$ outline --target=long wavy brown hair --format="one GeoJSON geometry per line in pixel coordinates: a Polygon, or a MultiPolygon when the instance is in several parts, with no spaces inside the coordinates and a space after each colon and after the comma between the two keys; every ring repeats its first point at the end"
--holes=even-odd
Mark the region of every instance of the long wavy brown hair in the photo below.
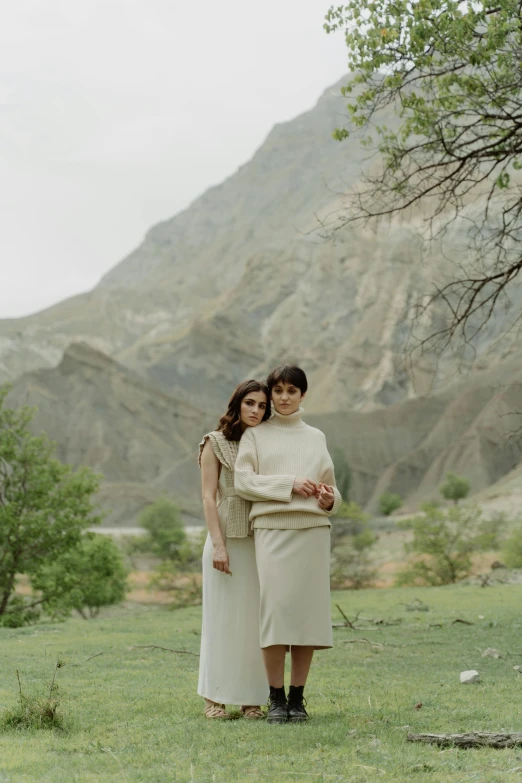
{"type": "Polygon", "coordinates": [[[241,418],[241,405],[242,401],[248,394],[259,391],[264,392],[266,396],[267,406],[262,421],[267,420],[270,416],[271,412],[269,391],[265,383],[260,382],[253,380],[248,380],[239,384],[235,389],[229,401],[227,411],[220,419],[217,431],[221,431],[227,440],[232,441],[239,441],[242,435],[241,418]]]}

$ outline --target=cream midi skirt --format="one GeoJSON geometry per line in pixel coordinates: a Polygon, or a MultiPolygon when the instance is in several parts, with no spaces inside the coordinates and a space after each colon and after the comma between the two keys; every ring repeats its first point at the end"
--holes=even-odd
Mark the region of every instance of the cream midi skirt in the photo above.
{"type": "Polygon", "coordinates": [[[259,583],[256,566],[254,541],[253,537],[243,538],[228,538],[226,541],[232,577],[213,568],[213,547],[211,539],[207,536],[203,554],[203,614],[198,691],[199,695],[216,702],[235,705],[258,705],[267,703],[268,687],[259,640],[259,583]]]}
{"type": "Polygon", "coordinates": [[[331,617],[329,567],[330,563],[330,528],[326,526],[287,530],[255,528],[256,558],[260,584],[260,640],[262,648],[273,645],[299,645],[312,646],[318,649],[333,646],[331,617]]]}

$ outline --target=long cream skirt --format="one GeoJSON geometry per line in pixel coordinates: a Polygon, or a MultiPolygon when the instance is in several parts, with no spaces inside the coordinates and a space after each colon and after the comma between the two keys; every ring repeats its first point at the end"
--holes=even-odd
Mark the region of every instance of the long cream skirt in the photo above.
{"type": "Polygon", "coordinates": [[[256,557],[260,584],[260,640],[262,648],[279,644],[311,646],[319,649],[333,646],[331,618],[329,571],[330,555],[330,530],[328,526],[294,530],[255,528],[256,557]]]}
{"type": "Polygon", "coordinates": [[[207,536],[203,557],[203,614],[198,691],[199,695],[216,702],[235,705],[257,705],[267,703],[268,688],[259,641],[259,583],[256,566],[254,541],[252,537],[244,538],[230,538],[226,539],[232,577],[213,568],[213,547],[211,539],[207,536]]]}

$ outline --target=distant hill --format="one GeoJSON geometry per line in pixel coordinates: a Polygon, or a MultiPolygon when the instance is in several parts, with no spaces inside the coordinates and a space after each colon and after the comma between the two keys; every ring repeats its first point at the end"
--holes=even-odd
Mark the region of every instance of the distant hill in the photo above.
{"type": "MultiPolygon", "coordinates": [[[[478,491],[511,469],[520,456],[513,440],[508,448],[501,444],[503,430],[495,410],[516,406],[518,383],[522,383],[522,344],[516,331],[498,340],[521,311],[522,287],[516,280],[510,290],[511,302],[498,312],[471,347],[439,357],[425,353],[405,362],[404,348],[412,333],[419,339],[444,326],[443,313],[435,308],[412,324],[412,308],[451,273],[452,262],[466,258],[466,239],[454,225],[428,257],[422,255],[417,233],[424,220],[420,212],[371,229],[341,229],[333,238],[323,226],[340,215],[346,190],[357,185],[367,153],[356,134],[343,144],[331,140],[331,130],[345,121],[345,103],[336,84],[324,92],[314,109],[274,128],[252,159],[221,184],[210,189],[186,210],[151,229],[140,247],[114,267],[91,292],[77,296],[33,316],[0,322],[0,381],[14,381],[16,399],[28,399],[42,408],[37,423],[57,441],[63,458],[75,464],[83,460],[105,473],[104,504],[113,506],[113,520],[130,522],[137,509],[158,491],[179,495],[186,507],[197,508],[198,476],[190,461],[200,436],[222,410],[235,383],[247,376],[262,377],[278,362],[298,361],[306,369],[311,383],[305,410],[325,427],[331,442],[342,444],[356,473],[357,498],[373,507],[384,487],[406,494],[414,502],[431,494],[448,465],[469,477],[478,491]],[[506,390],[501,402],[494,392],[495,383],[506,390]]],[[[480,209],[480,198],[469,209],[480,209]]]]}
{"type": "MultiPolygon", "coordinates": [[[[132,525],[142,507],[164,494],[179,502],[187,519],[202,516],[199,498],[200,477],[196,462],[197,444],[204,433],[214,427],[217,417],[150,388],[140,377],[85,344],[71,345],[57,369],[36,371],[21,377],[15,384],[9,401],[38,406],[34,427],[36,431],[45,430],[58,444],[58,457],[73,465],[88,464],[106,477],[99,499],[109,512],[108,525],[132,525]]],[[[503,387],[499,384],[497,371],[483,371],[436,394],[406,401],[374,412],[352,412],[306,416],[306,421],[324,431],[330,447],[341,447],[351,467],[353,476],[352,496],[370,511],[377,511],[380,494],[389,489],[405,497],[409,508],[438,496],[438,488],[449,470],[468,476],[475,492],[490,486],[517,467],[521,453],[521,440],[508,435],[522,424],[520,415],[513,414],[522,396],[519,366],[507,363],[502,366],[503,387]]]]}
{"type": "Polygon", "coordinates": [[[72,344],[56,369],[33,371],[15,381],[7,404],[27,404],[39,408],[33,426],[35,432],[44,431],[57,443],[57,457],[75,466],[86,464],[106,476],[100,499],[110,514],[107,522],[112,525],[133,523],[141,508],[161,495],[169,496],[179,502],[186,515],[199,514],[197,500],[200,483],[199,470],[196,463],[197,445],[203,433],[214,427],[214,420],[202,411],[150,387],[137,375],[85,344],[72,344]]]}

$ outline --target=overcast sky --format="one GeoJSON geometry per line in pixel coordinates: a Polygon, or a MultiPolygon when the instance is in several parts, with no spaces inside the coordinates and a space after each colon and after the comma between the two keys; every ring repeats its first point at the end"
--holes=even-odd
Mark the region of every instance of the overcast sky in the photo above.
{"type": "Polygon", "coordinates": [[[327,36],[321,28],[329,0],[197,0],[17,0],[3,3],[0,15],[0,319],[27,314],[94,286],[101,276],[137,245],[151,225],[180,211],[211,185],[222,180],[250,158],[274,124],[291,118],[312,106],[324,89],[344,74],[346,59],[341,36],[327,36]]]}

